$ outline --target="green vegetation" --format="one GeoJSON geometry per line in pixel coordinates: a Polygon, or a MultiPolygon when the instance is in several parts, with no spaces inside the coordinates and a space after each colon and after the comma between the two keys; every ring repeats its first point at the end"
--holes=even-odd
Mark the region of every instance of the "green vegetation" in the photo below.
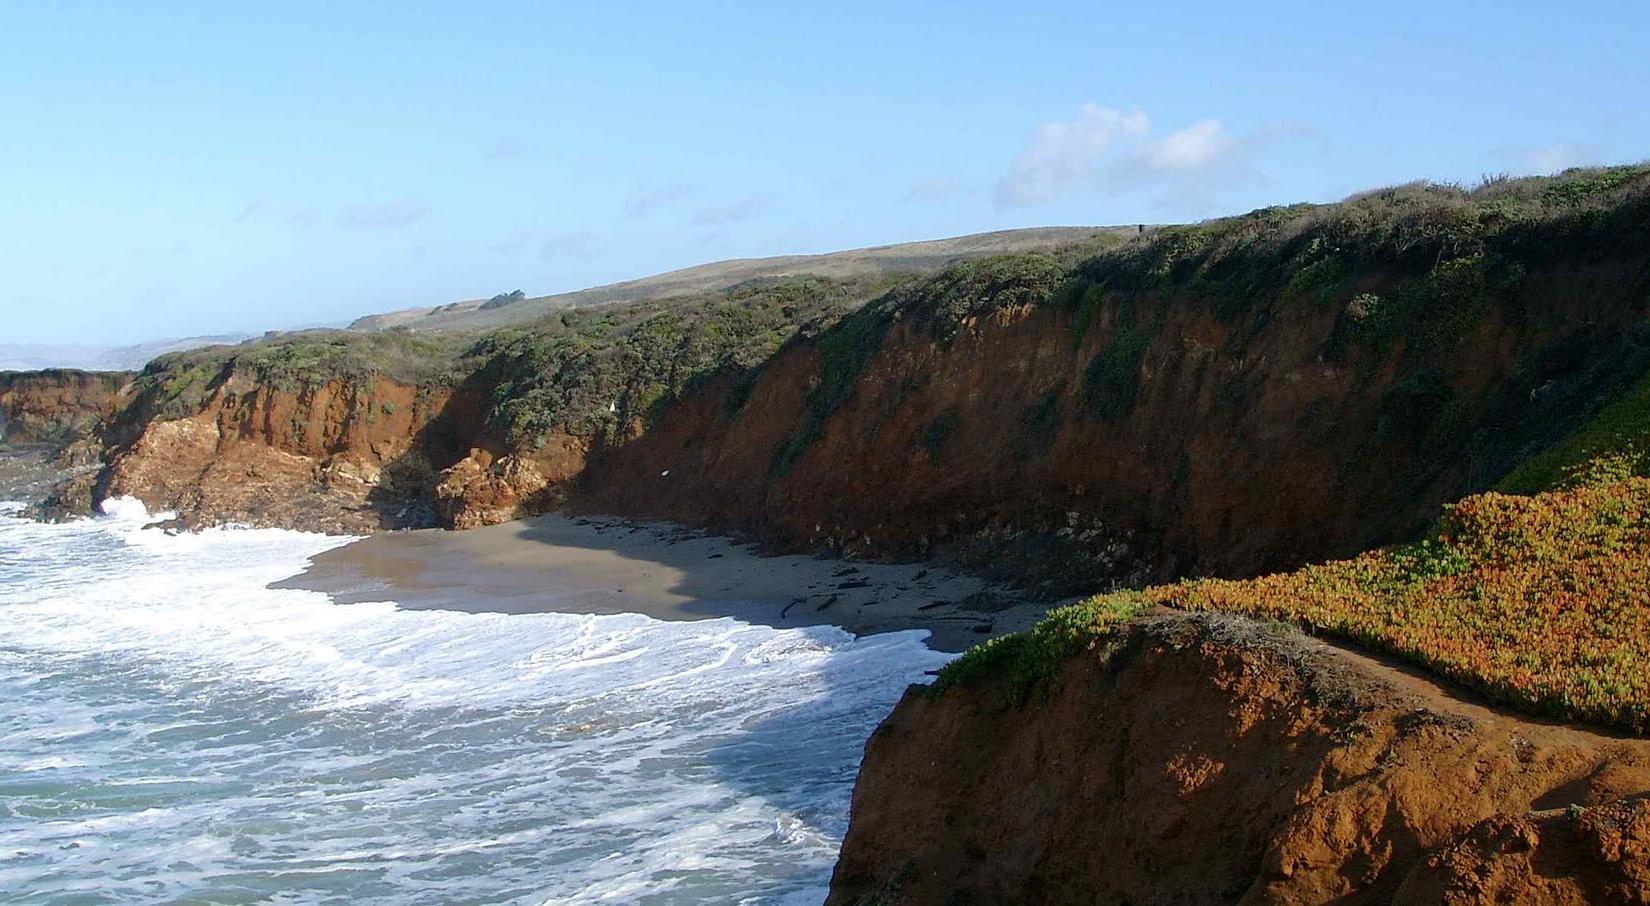
{"type": "Polygon", "coordinates": [[[1055,437],[1059,422],[1059,402],[1065,388],[1061,386],[1047,392],[1022,411],[1017,419],[1012,442],[1012,447],[1015,458],[1023,462],[1043,456],[1047,452],[1055,437]]]}
{"type": "Polygon", "coordinates": [[[1132,326],[1121,326],[1107,344],[1093,358],[1085,369],[1083,380],[1083,397],[1086,411],[1097,419],[1115,421],[1126,417],[1134,408],[1141,363],[1150,344],[1150,335],[1132,326]]]}
{"type": "Polygon", "coordinates": [[[1501,701],[1541,714],[1616,727],[1640,734],[1650,728],[1650,566],[1650,483],[1638,445],[1650,432],[1646,380],[1562,445],[1515,475],[1516,482],[1533,487],[1534,497],[1491,492],[1466,498],[1451,506],[1429,537],[1356,557],[1248,580],[1205,579],[1097,596],[1053,613],[1028,633],[998,639],[971,651],[942,673],[938,688],[1000,675],[1020,694],[1052,677],[1061,657],[1106,643],[1122,620],[1151,607],[1235,614],[1289,623],[1401,657],[1501,701]]]}
{"type": "Polygon", "coordinates": [[[820,335],[815,342],[818,358],[818,381],[807,397],[800,428],[777,453],[772,464],[772,473],[777,477],[785,474],[801,454],[817,440],[827,418],[851,396],[862,371],[879,347],[891,323],[880,302],[865,307],[842,319],[834,328],[820,335]]]}
{"type": "Polygon", "coordinates": [[[1525,497],[1491,493],[1464,499],[1451,508],[1434,538],[1284,574],[1245,581],[1205,580],[1151,589],[1129,600],[1192,610],[1230,612],[1288,621],[1398,655],[1497,699],[1548,715],[1615,726],[1638,733],[1650,730],[1650,587],[1650,479],[1630,478],[1525,497]]]}
{"type": "Polygon", "coordinates": [[[1047,301],[1063,283],[1072,263],[1058,256],[1044,253],[1002,255],[960,263],[925,282],[886,300],[884,311],[919,320],[928,326],[929,333],[941,342],[950,343],[969,319],[978,318],[1000,309],[1039,305],[1047,301]]]}
{"type": "Polygon", "coordinates": [[[378,376],[409,384],[453,382],[455,360],[467,340],[462,336],[446,334],[418,334],[402,331],[375,333],[318,330],[292,333],[233,346],[217,346],[164,355],[151,362],[138,376],[136,386],[161,418],[178,418],[198,412],[208,395],[237,371],[262,385],[289,392],[333,380],[363,380],[378,376]]]}
{"type": "Polygon", "coordinates": [[[486,427],[507,446],[535,447],[556,429],[588,437],[611,431],[635,418],[653,418],[667,402],[715,373],[753,369],[799,332],[818,332],[899,280],[895,278],[849,281],[808,278],[756,281],[724,292],[637,303],[571,309],[527,326],[478,335],[458,333],[311,331],[283,335],[230,347],[214,347],[159,357],[139,376],[139,389],[155,414],[168,419],[197,413],[210,393],[233,374],[240,373],[263,385],[291,391],[333,380],[360,381],[379,377],[430,388],[471,388],[484,398],[486,427]]]}
{"type": "Polygon", "coordinates": [[[1094,598],[1053,610],[1031,630],[990,640],[969,650],[941,670],[931,689],[936,693],[954,686],[974,684],[987,678],[1002,679],[1010,700],[1021,701],[1034,690],[1045,687],[1067,658],[1080,651],[1103,647],[1115,629],[1140,612],[1143,607],[1134,595],[1124,594],[1094,598]]]}
{"type": "Polygon", "coordinates": [[[1446,350],[1464,338],[1490,304],[1511,302],[1528,264],[1579,251],[1587,255],[1644,247],[1650,200],[1650,165],[1574,171],[1553,177],[1487,180],[1475,189],[1421,182],[1367,193],[1337,204],[1266,208],[1241,216],[1158,230],[1146,240],[1105,251],[1081,264],[1057,296],[1071,310],[1080,336],[1101,307],[1180,294],[1206,299],[1217,316],[1232,321],[1266,303],[1322,305],[1351,295],[1335,341],[1342,353],[1365,347],[1381,353],[1403,340],[1420,356],[1446,350]]]}
{"type": "Polygon", "coordinates": [[[523,301],[527,298],[523,290],[518,289],[507,293],[496,294],[480,305],[479,310],[487,311],[505,307],[523,301]]]}
{"type": "Polygon", "coordinates": [[[489,429],[511,446],[536,446],[554,430],[595,437],[637,419],[655,419],[665,406],[697,383],[719,373],[752,370],[794,336],[836,323],[868,297],[886,288],[887,280],[845,282],[810,277],[779,281],[759,281],[721,293],[639,303],[572,309],[525,328],[508,329],[484,335],[463,356],[474,370],[471,380],[487,388],[490,403],[486,416],[489,429]]]}
{"type": "Polygon", "coordinates": [[[1609,405],[1560,444],[1530,459],[1503,479],[1497,487],[1511,493],[1532,493],[1548,487],[1596,484],[1634,476],[1650,477],[1650,373],[1646,373],[1624,396],[1609,405]]]}

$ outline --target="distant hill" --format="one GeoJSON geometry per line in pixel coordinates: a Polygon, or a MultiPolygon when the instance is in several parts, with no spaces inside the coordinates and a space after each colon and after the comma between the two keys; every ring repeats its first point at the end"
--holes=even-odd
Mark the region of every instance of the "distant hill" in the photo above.
{"type": "Polygon", "coordinates": [[[947,239],[921,241],[815,255],[795,255],[716,262],[594,288],[548,296],[530,297],[514,292],[481,299],[365,316],[350,324],[351,329],[372,331],[399,327],[421,330],[464,330],[487,329],[529,322],[560,308],[638,301],[722,290],[748,281],[810,274],[839,280],[892,272],[933,273],[961,260],[1011,252],[1070,246],[1108,234],[1133,235],[1139,227],[1121,227],[1050,227],[992,232],[947,239]]]}
{"type": "Polygon", "coordinates": [[[0,344],[0,371],[22,371],[52,368],[73,368],[94,371],[136,371],[159,355],[214,345],[234,344],[250,338],[249,333],[168,339],[133,345],[117,346],[30,344],[0,344]]]}

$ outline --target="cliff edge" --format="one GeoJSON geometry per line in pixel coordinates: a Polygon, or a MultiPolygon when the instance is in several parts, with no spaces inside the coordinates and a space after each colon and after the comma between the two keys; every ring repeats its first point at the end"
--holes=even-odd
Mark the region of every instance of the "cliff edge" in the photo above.
{"type": "Polygon", "coordinates": [[[1065,661],[1047,684],[1026,693],[1003,675],[937,690],[914,686],[869,741],[830,898],[830,904],[921,903],[1650,903],[1650,743],[1526,719],[1473,702],[1405,670],[1248,618],[1156,612],[1065,661]]]}

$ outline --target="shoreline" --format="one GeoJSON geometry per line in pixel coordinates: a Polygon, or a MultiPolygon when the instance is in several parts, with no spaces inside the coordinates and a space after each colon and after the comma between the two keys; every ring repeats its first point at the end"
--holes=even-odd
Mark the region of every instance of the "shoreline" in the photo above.
{"type": "Polygon", "coordinates": [[[313,557],[305,571],[270,586],[323,592],[339,604],[392,600],[403,608],[502,613],[641,614],[658,620],[679,621],[729,617],[778,629],[833,624],[857,636],[916,629],[929,631],[928,646],[938,651],[959,652],[992,637],[1029,628],[1050,608],[971,576],[932,566],[878,563],[803,555],[763,556],[752,545],[673,524],[606,517],[548,515],[463,531],[429,529],[375,534],[313,557]]]}

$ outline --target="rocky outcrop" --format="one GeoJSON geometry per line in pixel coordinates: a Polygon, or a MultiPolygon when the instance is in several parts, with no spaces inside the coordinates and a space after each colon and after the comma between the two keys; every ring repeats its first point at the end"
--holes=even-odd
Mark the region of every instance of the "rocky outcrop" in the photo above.
{"type": "Polygon", "coordinates": [[[129,397],[132,374],[122,372],[95,372],[62,369],[30,372],[0,372],[0,443],[65,446],[78,440],[97,436],[129,397]]]}
{"type": "Polygon", "coordinates": [[[1109,647],[1072,657],[1048,686],[1011,700],[1005,677],[934,692],[915,686],[868,742],[830,904],[976,902],[1065,903],[1650,903],[1650,743],[1532,722],[1484,708],[1396,668],[1242,619],[1162,615],[1126,628],[1109,647]]]}
{"type": "Polygon", "coordinates": [[[558,431],[535,450],[501,454],[485,448],[472,448],[465,457],[444,470],[434,490],[435,508],[442,524],[458,530],[496,524],[548,511],[564,502],[566,490],[582,471],[589,453],[589,441],[558,431]]]}
{"type": "Polygon", "coordinates": [[[99,498],[130,494],[154,509],[175,510],[185,524],[231,522],[337,532],[357,532],[434,523],[428,503],[441,466],[452,458],[452,442],[442,419],[449,395],[380,378],[341,379],[285,387],[255,381],[233,374],[213,390],[197,413],[179,418],[154,417],[123,427],[134,436],[114,450],[95,491],[99,498]]]}
{"type": "Polygon", "coordinates": [[[42,371],[0,373],[0,499],[25,501],[37,517],[56,518],[89,514],[97,476],[104,454],[103,435],[109,423],[132,396],[132,374],[55,369],[42,371]]]}

